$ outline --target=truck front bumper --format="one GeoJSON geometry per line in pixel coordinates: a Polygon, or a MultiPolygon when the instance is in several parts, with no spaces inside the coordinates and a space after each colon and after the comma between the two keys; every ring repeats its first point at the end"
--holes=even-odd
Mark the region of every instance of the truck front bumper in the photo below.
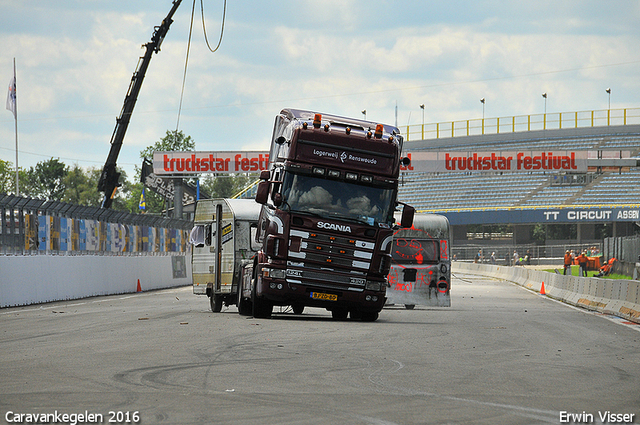
{"type": "Polygon", "coordinates": [[[307,306],[325,308],[330,310],[341,308],[350,310],[369,311],[381,311],[386,301],[385,292],[381,291],[372,291],[364,289],[325,287],[301,283],[294,283],[279,279],[272,279],[264,277],[257,289],[257,295],[266,299],[276,305],[286,305],[299,304],[307,306]]]}

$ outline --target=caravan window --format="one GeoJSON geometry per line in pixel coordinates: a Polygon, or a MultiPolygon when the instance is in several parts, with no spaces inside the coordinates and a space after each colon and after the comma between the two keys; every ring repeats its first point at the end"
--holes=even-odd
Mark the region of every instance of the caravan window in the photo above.
{"type": "Polygon", "coordinates": [[[205,245],[210,246],[211,244],[211,225],[197,225],[192,228],[189,238],[189,242],[196,247],[204,247],[205,245]]]}

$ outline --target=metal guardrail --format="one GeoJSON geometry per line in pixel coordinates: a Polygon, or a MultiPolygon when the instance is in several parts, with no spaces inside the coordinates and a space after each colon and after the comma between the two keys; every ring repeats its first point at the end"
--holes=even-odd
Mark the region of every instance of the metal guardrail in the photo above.
{"type": "Polygon", "coordinates": [[[189,249],[187,242],[188,233],[193,224],[189,221],[144,214],[133,214],[114,210],[4,194],[0,194],[0,254],[17,255],[55,254],[60,255],[117,255],[128,254],[133,255],[184,252],[189,249]]]}
{"type": "Polygon", "coordinates": [[[529,261],[523,264],[532,265],[550,265],[550,268],[563,264],[563,256],[567,250],[573,251],[577,255],[583,251],[587,251],[588,256],[597,256],[603,254],[603,243],[571,243],[555,245],[515,244],[502,244],[498,243],[491,245],[483,244],[451,245],[451,254],[455,261],[475,261],[479,252],[482,251],[482,256],[478,263],[514,266],[516,262],[514,259],[514,252],[518,254],[518,258],[524,259],[528,255],[529,261]],[[491,261],[492,254],[494,254],[495,262],[491,261]]]}
{"type": "Polygon", "coordinates": [[[492,134],[511,133],[529,131],[603,126],[640,124],[640,108],[625,108],[623,109],[614,109],[536,114],[491,118],[482,118],[466,120],[419,124],[406,126],[405,141],[492,134]]]}
{"type": "Polygon", "coordinates": [[[605,255],[609,258],[613,257],[618,259],[618,260],[633,264],[640,262],[640,235],[635,236],[621,237],[613,237],[605,238],[604,243],[604,249],[605,255]]]}

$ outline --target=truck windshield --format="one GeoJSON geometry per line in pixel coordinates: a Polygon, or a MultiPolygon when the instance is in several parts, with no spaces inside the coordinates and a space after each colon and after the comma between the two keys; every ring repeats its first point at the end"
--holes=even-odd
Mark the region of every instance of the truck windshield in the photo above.
{"type": "Polygon", "coordinates": [[[310,176],[288,173],[284,176],[282,189],[283,201],[283,206],[293,211],[304,212],[327,218],[354,220],[372,225],[376,223],[391,223],[393,210],[395,206],[394,190],[362,185],[341,181],[323,179],[310,176]]]}

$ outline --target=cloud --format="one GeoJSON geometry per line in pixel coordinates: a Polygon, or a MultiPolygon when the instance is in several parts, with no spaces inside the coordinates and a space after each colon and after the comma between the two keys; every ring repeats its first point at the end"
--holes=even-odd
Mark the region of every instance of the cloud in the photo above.
{"type": "MultiPolygon", "coordinates": [[[[199,150],[239,148],[267,149],[275,115],[284,107],[304,108],[359,118],[363,109],[372,121],[395,123],[398,104],[398,126],[421,123],[423,103],[426,123],[478,118],[483,113],[479,98],[486,97],[486,117],[524,115],[543,111],[542,91],[549,93],[547,107],[551,112],[596,109],[606,107],[605,87],[612,87],[612,107],[635,107],[640,93],[636,62],[640,56],[640,37],[636,28],[640,15],[638,2],[622,2],[613,7],[597,1],[537,2],[437,2],[373,0],[283,1],[276,8],[269,2],[229,3],[223,41],[220,50],[212,55],[204,45],[198,20],[194,28],[179,128],[193,137],[199,150]]],[[[81,165],[91,166],[107,157],[109,141],[143,46],[168,12],[171,3],[143,0],[134,2],[28,0],[4,3],[0,20],[0,83],[7,86],[15,56],[18,68],[18,106],[21,149],[42,156],[26,155],[24,164],[62,155],[77,159],[81,165]]],[[[191,10],[185,2],[179,9],[160,53],[153,55],[118,161],[127,164],[139,163],[138,152],[158,140],[176,125],[180,98],[191,10]]],[[[14,134],[11,114],[0,115],[0,158],[13,161],[14,134]]],[[[208,39],[217,41],[222,7],[206,4],[208,39]]]]}

